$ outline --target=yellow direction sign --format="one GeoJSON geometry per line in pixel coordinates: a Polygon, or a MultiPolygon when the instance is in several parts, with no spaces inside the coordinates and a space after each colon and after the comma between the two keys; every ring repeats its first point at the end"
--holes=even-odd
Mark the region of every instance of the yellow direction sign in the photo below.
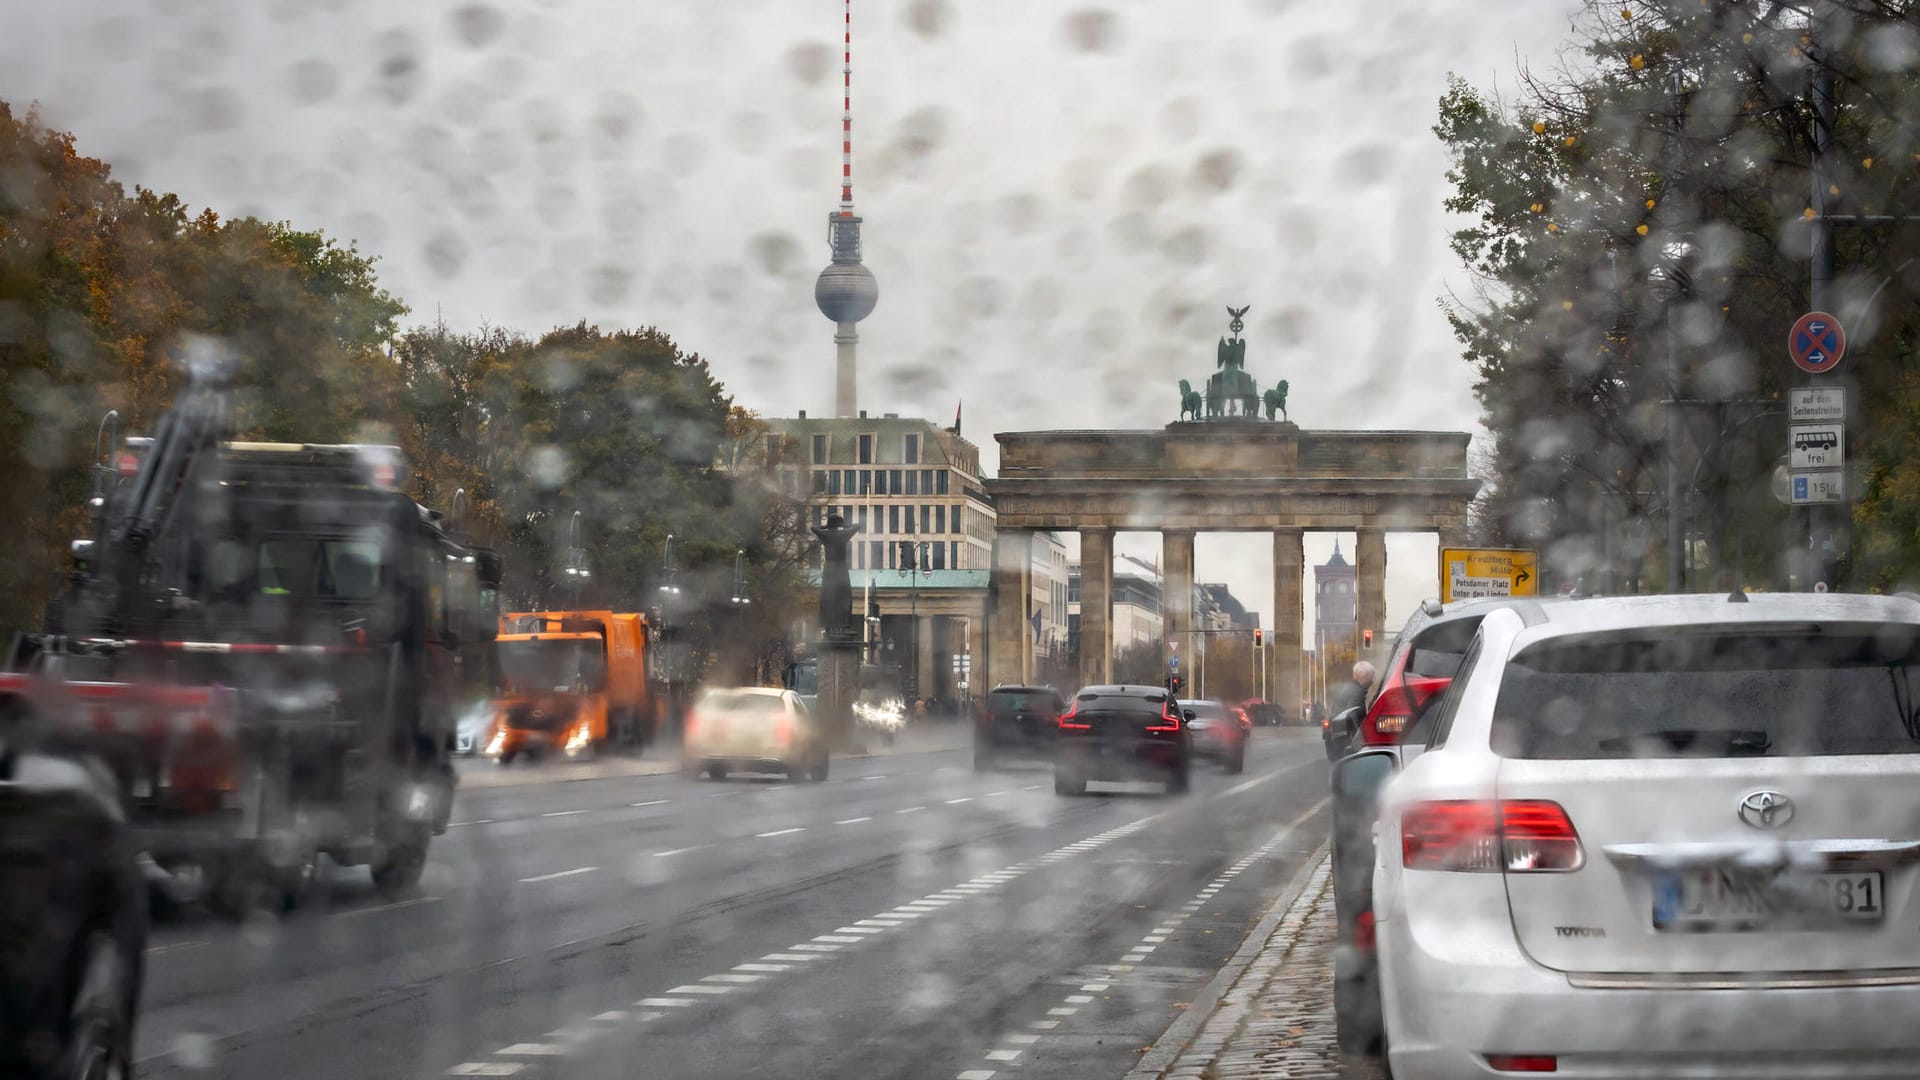
{"type": "Polygon", "coordinates": [[[1538,593],[1537,551],[1521,549],[1442,548],[1440,554],[1440,595],[1443,603],[1457,600],[1513,596],[1532,596],[1538,593]]]}

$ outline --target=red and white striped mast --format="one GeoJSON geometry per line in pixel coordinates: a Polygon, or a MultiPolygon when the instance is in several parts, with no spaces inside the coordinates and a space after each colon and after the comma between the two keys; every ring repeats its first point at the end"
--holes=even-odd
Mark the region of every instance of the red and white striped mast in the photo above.
{"type": "Polygon", "coordinates": [[[871,313],[877,301],[877,282],[861,261],[860,217],[854,212],[852,190],[851,34],[851,0],[844,0],[843,35],[842,167],[839,209],[829,213],[828,237],[832,260],[816,281],[816,302],[822,313],[836,324],[835,414],[844,417],[857,416],[857,323],[871,313]]]}

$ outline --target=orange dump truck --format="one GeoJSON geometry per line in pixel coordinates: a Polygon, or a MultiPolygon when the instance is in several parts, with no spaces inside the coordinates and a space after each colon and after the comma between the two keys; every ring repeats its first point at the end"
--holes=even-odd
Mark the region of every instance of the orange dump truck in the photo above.
{"type": "Polygon", "coordinates": [[[649,624],[642,614],[589,610],[503,614],[496,644],[498,674],[493,723],[483,742],[483,753],[505,766],[518,757],[560,753],[576,759],[615,749],[640,750],[651,740],[658,716],[648,681],[649,624]]]}

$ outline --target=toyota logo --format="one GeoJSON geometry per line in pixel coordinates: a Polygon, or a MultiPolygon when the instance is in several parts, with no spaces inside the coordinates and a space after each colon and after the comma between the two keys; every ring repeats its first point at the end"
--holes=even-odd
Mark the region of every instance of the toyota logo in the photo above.
{"type": "Polygon", "coordinates": [[[1785,826],[1794,817],[1795,805],[1789,797],[1779,792],[1763,790],[1748,794],[1741,801],[1738,808],[1738,816],[1742,822],[1754,828],[1767,829],[1777,829],[1785,826]]]}

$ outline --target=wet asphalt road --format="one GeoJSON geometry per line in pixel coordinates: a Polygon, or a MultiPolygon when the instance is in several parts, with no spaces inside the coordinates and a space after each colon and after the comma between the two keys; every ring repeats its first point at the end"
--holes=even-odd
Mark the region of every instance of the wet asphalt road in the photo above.
{"type": "Polygon", "coordinates": [[[417,895],[397,902],[376,896],[362,871],[336,871],[318,902],[292,915],[239,926],[189,915],[162,922],[153,935],[139,1041],[140,1076],[287,1080],[488,1075],[538,1079],[588,1077],[1119,1077],[1228,958],[1325,834],[1326,765],[1313,733],[1259,731],[1243,776],[1199,764],[1190,795],[1165,798],[1155,785],[1098,786],[1088,798],[1056,797],[1044,766],[974,773],[966,750],[838,760],[827,784],[642,776],[463,792],[417,895]]]}

